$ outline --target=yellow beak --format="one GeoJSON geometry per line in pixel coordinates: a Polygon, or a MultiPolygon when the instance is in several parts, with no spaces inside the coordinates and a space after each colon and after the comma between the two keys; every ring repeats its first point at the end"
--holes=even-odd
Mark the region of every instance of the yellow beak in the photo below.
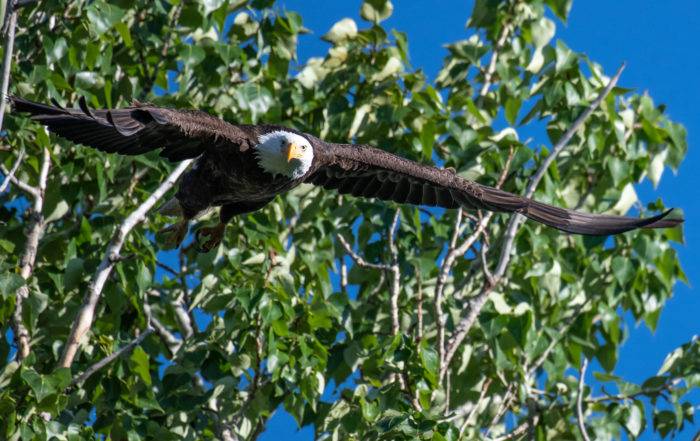
{"type": "Polygon", "coordinates": [[[301,159],[302,157],[302,149],[297,146],[296,144],[292,143],[291,142],[288,148],[287,157],[288,162],[291,162],[292,159],[301,159]]]}

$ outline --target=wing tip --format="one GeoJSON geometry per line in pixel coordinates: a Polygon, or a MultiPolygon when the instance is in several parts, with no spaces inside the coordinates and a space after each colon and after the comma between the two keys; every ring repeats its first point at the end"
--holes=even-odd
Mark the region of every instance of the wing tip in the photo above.
{"type": "Polygon", "coordinates": [[[642,227],[644,228],[651,229],[668,228],[672,228],[677,226],[683,224],[685,220],[683,217],[679,217],[667,218],[667,216],[677,210],[675,208],[671,208],[660,214],[649,219],[655,219],[650,223],[642,227]]]}

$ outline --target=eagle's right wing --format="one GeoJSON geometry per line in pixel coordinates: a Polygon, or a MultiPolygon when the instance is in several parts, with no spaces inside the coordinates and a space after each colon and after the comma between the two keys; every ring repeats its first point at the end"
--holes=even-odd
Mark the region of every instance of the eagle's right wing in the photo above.
{"type": "Polygon", "coordinates": [[[221,147],[229,147],[242,151],[252,146],[249,132],[204,112],[195,110],[178,110],[137,103],[130,107],[118,109],[89,109],[82,97],[79,102],[79,109],[66,109],[56,104],[52,106],[34,102],[15,96],[7,97],[15,111],[31,113],[33,119],[46,126],[52,132],[71,141],[107,152],[128,155],[137,155],[161,148],[160,155],[174,162],[199,156],[207,149],[221,147]]]}
{"type": "Polygon", "coordinates": [[[671,210],[649,218],[641,218],[587,213],[556,207],[498,189],[467,180],[457,175],[452,171],[418,163],[370,146],[320,142],[318,147],[325,151],[318,167],[307,177],[306,182],[336,190],[341,193],[364,197],[371,197],[403,203],[438,206],[446,208],[484,209],[489,211],[519,213],[533,220],[569,233],[592,235],[604,235],[615,234],[638,228],[661,228],[672,227],[682,223],[683,219],[666,219],[671,210]]]}

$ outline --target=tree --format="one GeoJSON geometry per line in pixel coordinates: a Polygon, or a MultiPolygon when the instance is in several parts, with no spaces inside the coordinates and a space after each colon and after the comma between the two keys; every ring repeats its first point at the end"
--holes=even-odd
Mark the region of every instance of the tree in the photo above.
{"type": "MultiPolygon", "coordinates": [[[[275,410],[284,408],[302,425],[312,424],[317,436],[338,439],[547,439],[636,437],[645,430],[671,437],[693,419],[693,407],[684,396],[699,383],[700,345],[694,339],[676,350],[639,386],[614,375],[618,349],[625,338],[619,312],[629,312],[653,329],[676,281],[686,281],[672,244],[683,242],[681,229],[637,231],[607,239],[568,236],[516,217],[395,205],[337,196],[305,185],[257,213],[238,217],[221,247],[205,255],[189,246],[163,253],[153,234],[168,222],[151,209],[162,202],[187,164],[171,165],[152,154],[132,158],[109,155],[62,141],[22,116],[2,119],[0,213],[0,321],[5,339],[0,340],[0,418],[5,439],[76,439],[108,436],[114,439],[255,439],[275,410]],[[599,362],[601,391],[584,383],[589,359],[599,362]]],[[[660,200],[642,207],[633,188],[642,178],[657,183],[666,168],[676,169],[686,153],[686,133],[650,97],[616,86],[622,70],[610,78],[599,65],[554,39],[556,22],[566,20],[571,0],[476,0],[466,39],[450,44],[444,66],[434,83],[409,65],[407,36],[381,27],[394,8],[389,0],[365,0],[361,25],[343,18],[323,37],[332,44],[327,53],[300,66],[295,57],[297,37],[306,31],[298,14],[275,7],[273,0],[146,1],[142,0],[25,2],[1,2],[6,15],[3,71],[10,77],[10,92],[32,99],[75,103],[81,95],[94,107],[120,107],[135,99],[174,106],[203,108],[230,121],[282,123],[338,142],[353,139],[457,170],[461,175],[556,204],[596,212],[658,211],[664,208],[660,200]],[[544,125],[551,145],[533,145],[519,138],[518,129],[544,125]]]]}

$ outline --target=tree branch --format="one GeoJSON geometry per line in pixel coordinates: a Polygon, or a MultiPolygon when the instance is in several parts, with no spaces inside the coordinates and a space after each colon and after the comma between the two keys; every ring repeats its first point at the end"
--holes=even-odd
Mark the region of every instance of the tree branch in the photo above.
{"type": "MultiPolygon", "coordinates": [[[[46,223],[43,214],[44,197],[51,161],[48,149],[44,147],[38,186],[33,196],[34,200],[31,211],[28,231],[23,254],[20,263],[20,276],[26,281],[31,278],[35,266],[39,242],[45,231],[46,223]]],[[[28,356],[30,352],[30,338],[28,330],[24,325],[22,315],[23,303],[29,296],[29,288],[26,282],[16,292],[15,307],[12,318],[12,326],[18,349],[17,356],[19,362],[28,356]]]]}
{"type": "MultiPolygon", "coordinates": [[[[5,37],[4,53],[1,76],[0,91],[0,131],[2,131],[5,109],[7,102],[6,98],[8,90],[14,45],[14,43],[18,12],[14,9],[12,0],[8,0],[7,5],[9,9],[9,16],[7,24],[7,29],[5,37]]],[[[0,19],[4,19],[6,17],[0,17],[0,19]]]]}
{"type": "MultiPolygon", "coordinates": [[[[519,214],[514,214],[509,222],[497,267],[493,275],[493,282],[485,285],[477,296],[472,299],[467,305],[469,312],[458,324],[453,335],[448,344],[446,359],[444,366],[448,365],[460,345],[475,322],[480,312],[494,288],[500,284],[505,274],[510,258],[516,234],[522,222],[523,216],[519,214]]],[[[601,103],[616,85],[626,65],[622,64],[615,75],[592,103],[582,113],[554,146],[550,155],[545,159],[531,179],[525,193],[525,197],[531,197],[547,169],[565,147],[574,135],[581,127],[586,120],[601,103]]]]}
{"type": "Polygon", "coordinates": [[[25,150],[23,148],[18,155],[16,160],[12,167],[6,174],[4,172],[4,178],[2,184],[0,184],[0,195],[6,190],[10,183],[14,178],[14,176],[20,166],[25,154],[25,150]]]}
{"type": "Polygon", "coordinates": [[[70,384],[72,386],[82,383],[95,373],[116,359],[129,353],[149,335],[155,330],[150,326],[142,333],[125,346],[109,355],[87,368],[84,372],[73,379],[70,384]]]}
{"type": "Polygon", "coordinates": [[[118,256],[126,238],[133,228],[145,219],[146,214],[162,197],[168,191],[174,186],[177,180],[193,160],[187,160],[180,163],[157,189],[138,207],[128,216],[116,230],[107,248],[104,256],[93,276],[86,293],[80,310],[74,322],[59,363],[60,367],[70,367],[72,364],[82,338],[92,325],[96,307],[105,284],[115,264],[112,260],[114,256],[118,256]]]}
{"type": "Polygon", "coordinates": [[[585,375],[588,364],[588,359],[584,357],[581,365],[579,377],[577,399],[576,404],[576,408],[577,420],[578,426],[584,441],[590,441],[590,438],[587,432],[585,425],[585,418],[582,406],[585,383],[585,375]]]}
{"type": "Polygon", "coordinates": [[[33,198],[37,196],[39,192],[38,188],[30,185],[11,174],[10,171],[5,168],[4,165],[0,164],[0,171],[5,175],[9,182],[16,186],[23,191],[33,198]]]}

